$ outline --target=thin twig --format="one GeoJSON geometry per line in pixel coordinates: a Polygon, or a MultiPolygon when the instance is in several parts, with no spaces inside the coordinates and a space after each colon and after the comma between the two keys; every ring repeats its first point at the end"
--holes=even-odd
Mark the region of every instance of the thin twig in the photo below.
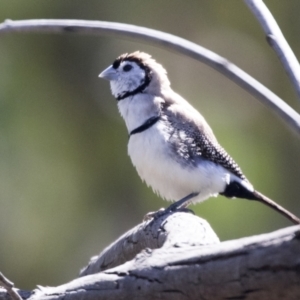
{"type": "Polygon", "coordinates": [[[22,300],[21,296],[18,294],[14,288],[14,283],[9,280],[0,272],[0,285],[1,285],[5,288],[7,292],[13,300],[22,300]]]}
{"type": "Polygon", "coordinates": [[[300,66],[298,61],[295,55],[287,42],[284,37],[276,21],[267,7],[262,0],[244,0],[255,16],[260,23],[266,35],[267,40],[269,44],[274,50],[278,56],[284,67],[297,93],[300,99],[300,66]]]}
{"type": "Polygon", "coordinates": [[[273,110],[280,117],[292,128],[300,135],[300,115],[276,95],[248,74],[229,61],[213,52],[194,43],[179,37],[170,34],[155,30],[137,26],[119,23],[98,21],[70,20],[59,20],[43,19],[41,20],[22,20],[16,21],[8,20],[0,24],[0,33],[21,32],[35,32],[58,33],[75,33],[101,35],[108,35],[123,38],[127,38],[138,39],[165,48],[174,52],[180,53],[202,62],[223,74],[253,95],[265,105],[273,110]]]}

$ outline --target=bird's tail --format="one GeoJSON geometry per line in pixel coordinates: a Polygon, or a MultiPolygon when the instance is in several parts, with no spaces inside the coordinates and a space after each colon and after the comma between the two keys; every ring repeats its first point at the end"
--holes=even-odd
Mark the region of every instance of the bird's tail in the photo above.
{"type": "Polygon", "coordinates": [[[255,200],[260,202],[270,207],[278,212],[290,220],[295,224],[300,224],[300,219],[289,211],[284,208],[275,202],[264,195],[257,191],[254,191],[252,195],[253,196],[252,200],[255,200]]]}

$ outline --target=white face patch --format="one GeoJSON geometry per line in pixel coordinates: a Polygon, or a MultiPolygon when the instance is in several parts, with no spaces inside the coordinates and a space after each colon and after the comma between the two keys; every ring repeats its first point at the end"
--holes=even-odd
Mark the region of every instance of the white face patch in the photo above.
{"type": "Polygon", "coordinates": [[[128,61],[124,60],[119,66],[116,70],[117,74],[116,80],[114,80],[110,81],[111,90],[113,95],[117,98],[125,94],[126,93],[131,92],[135,90],[145,82],[146,73],[145,70],[140,67],[136,62],[128,61]]]}

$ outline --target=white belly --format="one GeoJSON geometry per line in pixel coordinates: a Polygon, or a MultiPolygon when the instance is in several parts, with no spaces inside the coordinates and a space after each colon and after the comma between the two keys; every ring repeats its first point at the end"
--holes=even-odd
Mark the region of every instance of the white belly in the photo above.
{"type": "Polygon", "coordinates": [[[184,165],[175,160],[174,154],[170,155],[167,141],[168,137],[164,132],[162,127],[163,125],[159,122],[144,132],[133,135],[130,137],[128,145],[128,153],[140,177],[160,195],[167,200],[176,201],[194,192],[200,194],[192,200],[195,202],[199,202],[216,195],[224,190],[226,184],[229,180],[229,172],[222,167],[217,166],[213,163],[203,160],[198,163],[197,167],[184,165]]]}

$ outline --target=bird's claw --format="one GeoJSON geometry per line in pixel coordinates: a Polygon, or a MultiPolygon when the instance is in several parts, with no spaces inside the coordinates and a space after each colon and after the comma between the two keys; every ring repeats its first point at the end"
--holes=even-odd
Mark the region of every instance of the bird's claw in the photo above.
{"type": "Polygon", "coordinates": [[[144,217],[143,220],[143,222],[149,221],[151,219],[156,219],[161,216],[165,213],[165,208],[160,208],[159,210],[147,213],[144,217]]]}

